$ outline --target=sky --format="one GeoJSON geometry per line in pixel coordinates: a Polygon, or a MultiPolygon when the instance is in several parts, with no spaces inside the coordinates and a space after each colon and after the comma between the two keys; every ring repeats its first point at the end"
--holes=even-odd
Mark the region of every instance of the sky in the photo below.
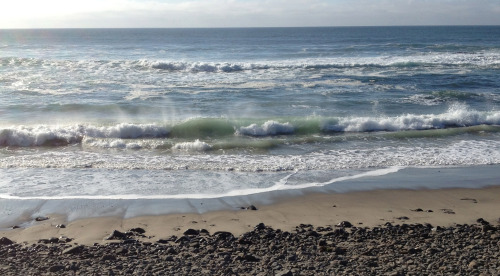
{"type": "Polygon", "coordinates": [[[500,0],[3,0],[0,6],[0,29],[19,28],[122,28],[139,27],[162,28],[197,27],[283,27],[306,26],[359,26],[402,25],[500,25],[500,0]]]}

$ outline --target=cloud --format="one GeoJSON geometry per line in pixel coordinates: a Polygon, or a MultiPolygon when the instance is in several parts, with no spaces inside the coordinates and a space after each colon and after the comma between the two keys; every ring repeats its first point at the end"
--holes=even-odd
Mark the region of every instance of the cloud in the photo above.
{"type": "Polygon", "coordinates": [[[500,24],[500,5],[498,0],[376,0],[254,0],[127,0],[84,0],[78,1],[56,0],[19,0],[3,3],[0,12],[0,28],[67,27],[221,27],[270,26],[335,26],[358,25],[431,25],[454,24],[500,24]]]}

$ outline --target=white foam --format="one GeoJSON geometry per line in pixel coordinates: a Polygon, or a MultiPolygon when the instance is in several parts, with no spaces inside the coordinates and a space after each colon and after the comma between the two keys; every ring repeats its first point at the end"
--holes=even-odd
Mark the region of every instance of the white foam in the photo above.
{"type": "Polygon", "coordinates": [[[212,146],[208,144],[197,139],[196,141],[192,142],[184,142],[175,144],[172,148],[173,150],[184,151],[197,151],[201,152],[211,150],[212,146]]]}
{"type": "Polygon", "coordinates": [[[429,114],[423,115],[409,114],[393,117],[363,117],[341,118],[332,122],[326,120],[321,127],[324,131],[353,132],[386,131],[418,130],[435,129],[441,129],[449,127],[464,127],[480,125],[484,124],[489,125],[500,125],[500,112],[493,111],[489,112],[481,112],[473,110],[469,110],[466,105],[458,104],[454,104],[444,114],[429,114]]]}
{"type": "Polygon", "coordinates": [[[25,126],[15,126],[4,128],[0,128],[0,146],[12,146],[25,147],[44,146],[63,145],[67,144],[80,143],[84,137],[105,138],[117,138],[124,139],[148,137],[165,137],[169,132],[167,128],[153,124],[129,124],[124,123],[113,126],[108,126],[76,125],[63,126],[47,125],[25,126]]]}
{"type": "Polygon", "coordinates": [[[289,123],[281,123],[274,121],[268,121],[260,126],[256,124],[252,124],[246,127],[241,127],[237,130],[236,135],[260,136],[266,136],[286,134],[294,134],[294,126],[289,123]]]}

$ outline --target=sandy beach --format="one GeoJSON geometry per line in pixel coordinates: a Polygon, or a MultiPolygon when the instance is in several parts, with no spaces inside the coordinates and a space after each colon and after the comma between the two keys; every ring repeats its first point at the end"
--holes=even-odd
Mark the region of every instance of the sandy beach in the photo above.
{"type": "Polygon", "coordinates": [[[348,221],[359,227],[372,227],[384,225],[387,221],[393,224],[404,224],[429,223],[436,226],[452,226],[456,224],[470,224],[481,218],[496,224],[500,218],[500,186],[480,189],[401,190],[380,190],[344,193],[317,193],[280,200],[276,204],[256,206],[257,210],[251,210],[244,206],[233,206],[233,210],[215,211],[201,214],[187,213],[137,217],[125,219],[120,217],[104,217],[81,219],[74,221],[66,221],[66,217],[55,214],[46,214],[47,220],[41,221],[30,227],[2,231],[0,235],[20,243],[24,242],[35,243],[40,239],[64,236],[74,239],[74,243],[89,245],[96,243],[106,243],[105,239],[113,230],[126,231],[139,226],[145,230],[147,238],[140,238],[151,242],[174,235],[180,235],[188,229],[205,229],[212,233],[219,231],[228,231],[237,236],[253,229],[256,224],[263,223],[276,229],[290,231],[300,224],[311,224],[315,226],[333,226],[343,221],[348,221]],[[65,228],[55,227],[63,223],[65,228]]]}

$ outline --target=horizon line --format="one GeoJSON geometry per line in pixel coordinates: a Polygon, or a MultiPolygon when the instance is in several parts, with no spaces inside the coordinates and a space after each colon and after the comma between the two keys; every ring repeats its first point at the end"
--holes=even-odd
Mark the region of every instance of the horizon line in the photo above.
{"type": "Polygon", "coordinates": [[[500,27],[500,24],[438,24],[434,25],[428,24],[430,25],[330,25],[320,26],[322,25],[314,26],[264,26],[230,27],[46,27],[36,28],[38,27],[30,28],[26,27],[0,28],[0,30],[68,30],[72,29],[76,30],[89,29],[260,29],[299,28],[358,28],[381,27],[500,27]]]}

